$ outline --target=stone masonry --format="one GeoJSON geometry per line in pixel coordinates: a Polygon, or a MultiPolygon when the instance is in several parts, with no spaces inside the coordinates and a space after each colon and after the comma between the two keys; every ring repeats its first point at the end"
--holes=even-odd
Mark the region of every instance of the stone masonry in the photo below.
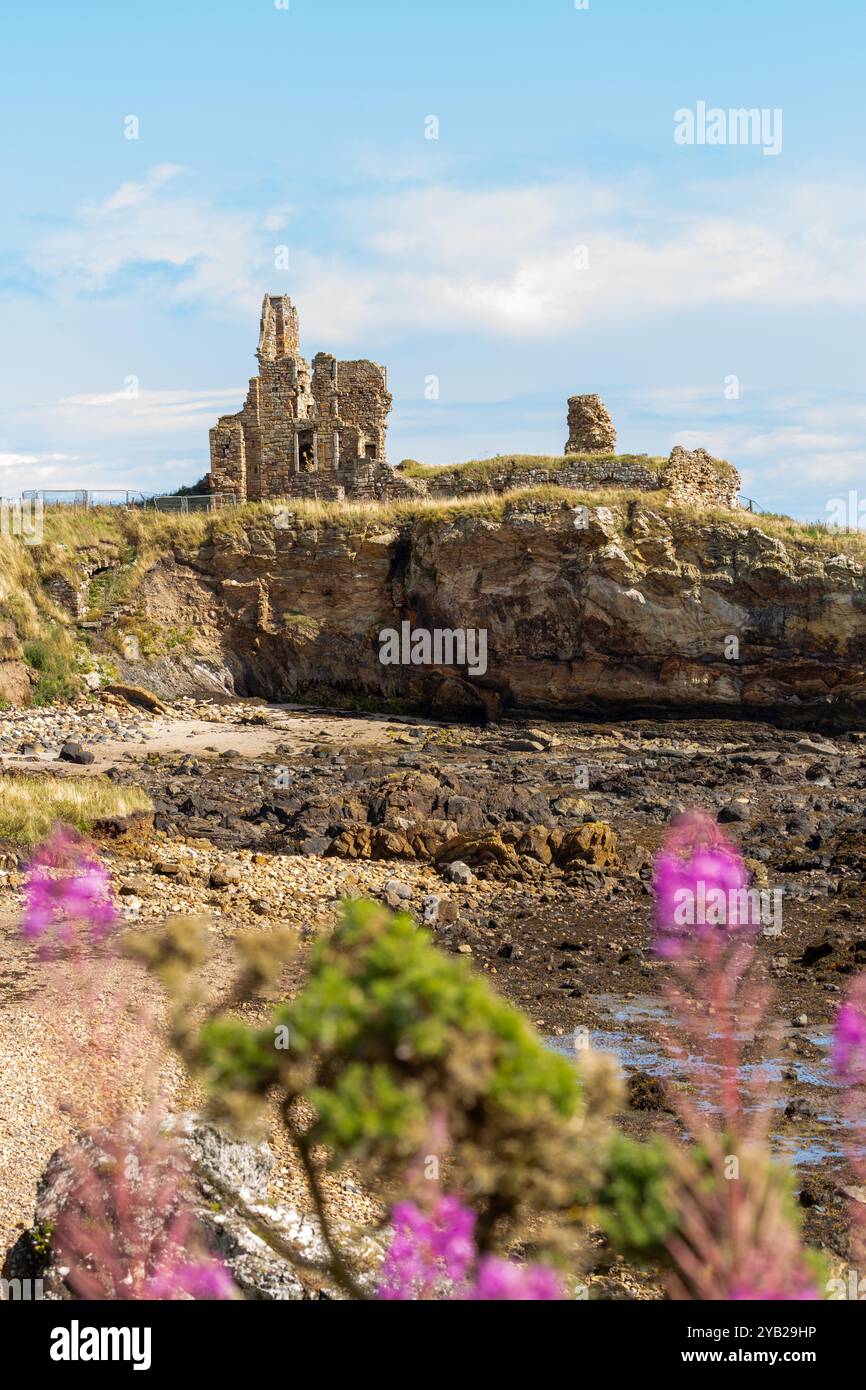
{"type": "Polygon", "coordinates": [[[210,491],[233,495],[238,502],[299,497],[338,501],[460,496],[547,484],[574,489],[612,488],[630,491],[665,491],[678,500],[701,506],[736,507],[740,480],[735,468],[700,449],[690,452],[677,445],[666,465],[646,458],[615,458],[616,428],[599,394],[575,395],[568,400],[569,437],[562,462],[538,460],[537,466],[515,468],[507,459],[496,461],[481,475],[445,467],[439,476],[415,477],[386,463],[386,427],[392,401],[385,368],[369,360],[340,361],[328,353],[318,352],[311,366],[300,354],[299,313],[287,296],[264,296],[258,351],[259,374],[252,378],[242,411],[222,417],[210,432],[210,491]]]}
{"type": "Polygon", "coordinates": [[[260,373],[251,379],[247,399],[240,413],[221,417],[210,433],[210,491],[233,494],[238,501],[297,496],[332,498],[402,494],[413,491],[385,463],[387,418],[392,402],[385,368],[368,360],[341,361],[326,352],[317,353],[312,366],[300,355],[299,313],[287,296],[264,296],[257,356],[260,373]]]}
{"type": "Polygon", "coordinates": [[[552,486],[579,491],[605,489],[633,492],[666,492],[671,499],[700,507],[737,508],[740,485],[740,474],[726,461],[714,458],[701,448],[689,451],[677,445],[666,462],[636,457],[597,458],[586,456],[546,461],[540,458],[535,466],[517,468],[507,457],[492,463],[482,479],[462,473],[459,468],[443,469],[441,475],[414,481],[431,497],[467,496],[481,492],[505,493],[516,488],[552,486]]]}
{"type": "Polygon", "coordinates": [[[596,394],[571,396],[568,401],[568,417],[569,437],[565,447],[565,454],[614,453],[616,446],[616,431],[611,418],[600,396],[596,394]]]}
{"type": "Polygon", "coordinates": [[[675,500],[702,507],[716,506],[731,509],[738,509],[741,480],[739,472],[726,461],[716,459],[701,447],[691,451],[677,444],[672,450],[667,464],[660,477],[660,484],[675,500]]]}

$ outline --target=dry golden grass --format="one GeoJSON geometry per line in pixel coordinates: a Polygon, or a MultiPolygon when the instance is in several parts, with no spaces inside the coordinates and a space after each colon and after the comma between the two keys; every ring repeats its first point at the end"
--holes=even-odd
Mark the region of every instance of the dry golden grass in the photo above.
{"type": "Polygon", "coordinates": [[[4,533],[0,538],[0,614],[14,623],[19,638],[26,639],[40,635],[40,613],[53,608],[43,593],[38,582],[33,559],[33,550],[16,537],[4,533]]]}
{"type": "Polygon", "coordinates": [[[83,833],[89,833],[97,820],[106,817],[122,817],[137,811],[152,809],[150,799],[144,791],[134,787],[118,787],[103,777],[41,777],[7,773],[0,776],[0,838],[23,844],[34,844],[45,838],[54,823],[59,821],[73,826],[83,833]]]}
{"type": "MultiPolygon", "coordinates": [[[[630,508],[650,509],[674,520],[684,519],[699,526],[732,526],[745,531],[755,529],[787,544],[829,555],[845,554],[856,560],[866,561],[866,531],[847,532],[819,523],[802,522],[782,515],[732,511],[724,507],[708,508],[673,500],[666,491],[636,492],[619,489],[572,489],[549,484],[500,492],[481,492],[458,498],[425,498],[382,501],[344,502],[294,499],[287,504],[289,519],[300,529],[322,525],[338,527],[352,533],[388,529],[426,520],[433,522],[455,520],[467,515],[497,521],[504,519],[510,511],[539,504],[555,507],[606,507],[618,515],[624,525],[630,508]]],[[[258,516],[273,510],[272,504],[262,503],[254,509],[258,516]]]]}
{"type": "Polygon", "coordinates": [[[78,511],[60,507],[49,507],[45,513],[45,547],[56,556],[60,547],[72,550],[101,543],[113,544],[141,556],[161,553],[173,544],[194,544],[204,542],[217,530],[223,532],[240,527],[261,511],[261,504],[251,503],[213,513],[199,511],[186,514],[154,511],[128,511],[124,508],[107,506],[78,511]]]}
{"type": "Polygon", "coordinates": [[[698,523],[733,524],[744,530],[755,529],[783,543],[814,550],[825,556],[845,555],[858,562],[866,562],[866,530],[845,530],[819,522],[805,522],[777,513],[750,513],[746,511],[731,512],[724,508],[702,509],[695,507],[676,507],[676,512],[687,515],[698,523]]]}
{"type": "MultiPolygon", "coordinates": [[[[782,515],[700,507],[673,501],[667,492],[636,492],[613,488],[591,489],[563,488],[552,481],[542,485],[515,487],[503,492],[483,491],[462,497],[397,499],[381,501],[332,501],[305,499],[281,499],[281,512],[300,527],[325,524],[358,531],[409,524],[417,519],[448,520],[471,515],[500,521],[510,510],[531,503],[600,506],[622,511],[633,504],[707,524],[733,525],[743,529],[756,528],[784,542],[812,546],[823,553],[843,553],[866,560],[866,532],[840,530],[819,522],[804,522],[782,515]]],[[[43,562],[50,552],[53,562],[68,551],[68,563],[73,565],[75,549],[102,541],[115,543],[127,552],[137,576],[174,545],[183,549],[203,544],[214,537],[240,531],[257,522],[272,526],[277,506],[271,501],[245,505],[215,513],[176,514],[152,512],[128,512],[108,507],[78,513],[59,508],[46,511],[43,562]]],[[[34,630],[40,610],[50,606],[38,593],[31,598],[35,576],[32,553],[16,539],[0,536],[0,607],[7,607],[6,599],[21,605],[24,622],[16,625],[34,630]]],[[[516,465],[516,472],[535,466],[563,467],[563,456],[514,456],[455,465],[462,471],[479,469],[479,477],[504,461],[516,465]]],[[[449,471],[414,463],[404,470],[409,476],[425,477],[449,471]]],[[[646,456],[612,455],[610,459],[632,459],[655,469],[667,461],[646,456]]]]}
{"type": "MultiPolygon", "coordinates": [[[[297,526],[333,525],[353,532],[406,525],[419,520],[446,521],[466,516],[476,516],[496,521],[501,520],[511,511],[526,505],[549,504],[567,507],[583,504],[590,506],[624,507],[638,497],[655,506],[663,507],[669,494],[662,492],[644,492],[639,494],[613,489],[579,490],[560,487],[550,483],[500,492],[484,491],[461,497],[425,497],[379,501],[333,501],[292,498],[281,506],[281,514],[297,526]]],[[[272,504],[260,504],[263,511],[274,511],[272,504]]]]}

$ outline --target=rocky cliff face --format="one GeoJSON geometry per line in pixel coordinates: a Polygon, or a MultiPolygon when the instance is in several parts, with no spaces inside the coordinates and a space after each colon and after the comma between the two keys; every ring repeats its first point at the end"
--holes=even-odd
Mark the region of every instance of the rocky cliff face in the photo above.
{"type": "Polygon", "coordinates": [[[17,705],[29,703],[32,687],[36,679],[34,671],[24,663],[22,648],[12,622],[4,618],[0,618],[0,707],[6,704],[17,705]]]}
{"type": "MultiPolygon", "coordinates": [[[[194,623],[197,638],[182,675],[186,686],[222,681],[229,689],[279,700],[361,697],[396,700],[440,714],[485,714],[507,706],[552,713],[698,712],[761,715],[808,721],[826,714],[859,723],[866,714],[866,578],[862,563],[802,538],[783,541],[742,518],[727,520],[651,510],[639,501],[613,509],[516,499],[499,518],[480,513],[420,517],[392,527],[371,523],[313,524],[299,516],[278,530],[269,517],[218,534],[207,544],[165,557],[146,581],[143,598],[153,618],[194,623]],[[469,677],[460,669],[380,664],[378,633],[407,621],[416,629],[486,629],[488,662],[484,676],[469,677]]],[[[179,669],[165,661],[149,673],[153,684],[178,687],[179,669]]],[[[138,663],[124,675],[144,678],[138,663]]]]}

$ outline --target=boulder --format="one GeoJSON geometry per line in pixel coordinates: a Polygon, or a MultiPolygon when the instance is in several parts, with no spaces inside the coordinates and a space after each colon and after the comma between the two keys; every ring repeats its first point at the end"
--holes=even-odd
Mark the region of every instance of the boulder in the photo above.
{"type": "Polygon", "coordinates": [[[505,844],[500,834],[496,830],[455,836],[439,849],[434,857],[437,864],[451,864],[458,860],[471,867],[488,867],[492,865],[508,868],[518,868],[518,858],[513,848],[505,844]]]}
{"type": "Polygon", "coordinates": [[[242,880],[242,869],[239,864],[231,862],[223,862],[214,866],[211,872],[208,885],[213,888],[222,888],[240,884],[242,880]]]}
{"type": "Polygon", "coordinates": [[[544,865],[550,865],[553,859],[553,855],[548,842],[549,831],[543,826],[532,826],[519,840],[516,845],[516,850],[519,856],[526,856],[544,865]]]}
{"type": "Polygon", "coordinates": [[[564,869],[587,865],[600,868],[612,867],[617,861],[617,836],[611,826],[604,822],[594,821],[564,832],[556,852],[556,864],[564,869]]]}
{"type": "MultiPolygon", "coordinates": [[[[152,1210],[152,1223],[143,1228],[146,1235],[157,1233],[178,1210],[181,1200],[191,1207],[195,1242],[225,1263],[244,1300],[305,1301],[342,1296],[322,1274],[305,1270],[301,1272],[269,1243],[269,1238],[291,1245],[303,1258],[321,1261],[326,1253],[317,1223],[293,1208],[269,1205],[269,1186],[275,1159],[267,1143],[252,1144],[238,1139],[195,1114],[167,1118],[160,1130],[168,1146],[162,1159],[171,1178],[166,1187],[183,1195],[169,1198],[167,1206],[152,1210]]],[[[116,1128],[93,1130],[53,1153],[38,1184],[33,1223],[7,1252],[1,1272],[4,1280],[42,1280],[42,1296],[50,1301],[73,1300],[76,1296],[66,1280],[69,1271],[59,1264],[46,1237],[63,1211],[76,1202],[82,1181],[92,1174],[97,1182],[105,1182],[120,1153],[135,1154],[143,1136],[151,1143],[145,1118],[133,1115],[119,1122],[116,1128]]],[[[368,1248],[352,1247],[366,1268],[376,1268],[383,1252],[373,1241],[368,1248]]],[[[124,1172],[131,1176],[132,1202],[140,1176],[138,1163],[125,1163],[124,1172]]],[[[351,1237],[343,1232],[344,1249],[351,1237]]]]}
{"type": "Polygon", "coordinates": [[[80,743],[70,741],[63,744],[58,753],[58,759],[70,763],[82,765],[89,765],[95,761],[94,754],[88,750],[84,749],[80,743]]]}
{"type": "Polygon", "coordinates": [[[123,700],[128,704],[154,714],[167,715],[171,713],[170,708],[153,691],[143,687],[126,684],[112,684],[105,687],[107,692],[123,700]]]}
{"type": "Polygon", "coordinates": [[[456,860],[442,867],[442,877],[448,881],[463,886],[469,886],[473,880],[473,872],[466,863],[460,860],[456,860]]]}

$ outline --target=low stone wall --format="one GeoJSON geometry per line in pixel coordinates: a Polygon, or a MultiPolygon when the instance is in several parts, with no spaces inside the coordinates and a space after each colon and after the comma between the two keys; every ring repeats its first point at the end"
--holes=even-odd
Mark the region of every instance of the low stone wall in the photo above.
{"type": "Polygon", "coordinates": [[[500,469],[492,470],[481,477],[443,469],[443,476],[420,479],[429,497],[466,496],[488,491],[500,493],[519,487],[531,487],[549,485],[576,489],[608,487],[639,491],[651,491],[660,488],[660,473],[651,466],[624,460],[576,460],[563,467],[511,468],[506,461],[500,469]]]}
{"type": "Polygon", "coordinates": [[[673,498],[703,506],[720,506],[736,508],[741,476],[731,465],[710,455],[703,449],[689,451],[677,445],[662,470],[648,458],[645,464],[634,458],[569,459],[564,466],[519,467],[503,460],[502,465],[480,475],[462,472],[458,469],[443,469],[440,475],[419,479],[406,479],[430,497],[442,498],[467,496],[485,492],[503,493],[515,488],[550,485],[577,490],[587,490],[607,488],[628,491],[668,491],[673,498]]]}
{"type": "Polygon", "coordinates": [[[402,500],[422,497],[429,494],[423,481],[405,477],[396,469],[382,462],[361,463],[348,471],[346,482],[346,494],[352,500],[402,500]]]}
{"type": "Polygon", "coordinates": [[[293,476],[291,493],[284,494],[281,500],[286,501],[301,499],[309,500],[342,501],[346,499],[346,487],[336,480],[333,474],[324,472],[299,473],[293,476]]]}
{"type": "Polygon", "coordinates": [[[87,579],[75,584],[63,575],[54,575],[45,584],[46,591],[53,602],[77,620],[84,619],[88,606],[88,595],[89,585],[87,579]]]}
{"type": "Polygon", "coordinates": [[[402,477],[395,469],[380,461],[364,461],[337,471],[319,470],[292,475],[291,492],[284,497],[286,501],[299,498],[330,501],[382,501],[415,498],[428,495],[424,483],[402,477]]]}
{"type": "Polygon", "coordinates": [[[677,445],[663,469],[648,458],[646,464],[635,458],[571,458],[562,466],[519,467],[506,460],[482,475],[449,468],[430,477],[414,478],[380,461],[363,460],[335,472],[329,469],[293,474],[288,497],[333,501],[378,501],[465,497],[490,492],[499,494],[515,489],[550,485],[580,491],[608,488],[632,492],[665,491],[674,499],[699,506],[736,508],[740,484],[739,474],[726,462],[712,458],[705,450],[688,451],[677,445]]]}
{"type": "Polygon", "coordinates": [[[702,507],[719,506],[736,509],[741,485],[741,477],[737,470],[725,461],[714,459],[706,450],[699,448],[691,452],[680,446],[675,446],[661,478],[661,484],[676,500],[689,502],[702,507]]]}

